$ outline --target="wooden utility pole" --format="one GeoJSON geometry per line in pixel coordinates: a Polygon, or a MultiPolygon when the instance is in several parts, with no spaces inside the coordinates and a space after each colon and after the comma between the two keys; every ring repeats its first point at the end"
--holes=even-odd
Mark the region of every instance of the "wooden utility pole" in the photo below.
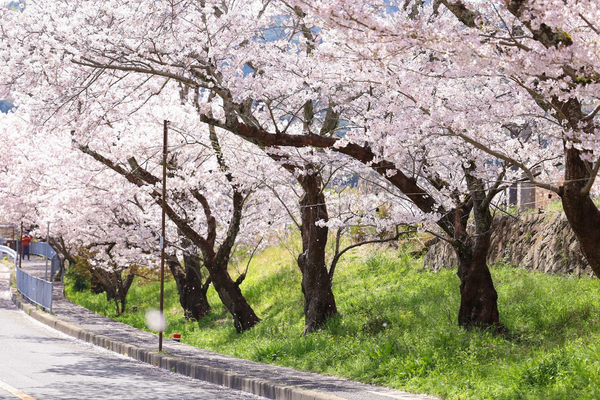
{"type": "Polygon", "coordinates": [[[162,229],[160,241],[161,254],[160,277],[160,306],[159,310],[160,314],[159,345],[159,351],[162,351],[164,324],[165,319],[164,316],[164,274],[165,256],[166,214],[165,210],[166,208],[166,190],[167,168],[167,153],[168,127],[167,129],[168,121],[164,119],[163,152],[163,161],[162,204],[162,229]]]}
{"type": "Polygon", "coordinates": [[[22,244],[23,230],[23,223],[21,220],[20,231],[20,236],[17,241],[18,251],[18,255],[19,261],[18,265],[20,269],[22,266],[22,262],[23,248],[22,244]]]}
{"type": "Polygon", "coordinates": [[[48,281],[48,264],[49,248],[50,250],[49,243],[49,236],[50,226],[50,222],[48,222],[47,225],[47,235],[46,239],[45,256],[46,260],[45,261],[45,280],[48,281]]]}

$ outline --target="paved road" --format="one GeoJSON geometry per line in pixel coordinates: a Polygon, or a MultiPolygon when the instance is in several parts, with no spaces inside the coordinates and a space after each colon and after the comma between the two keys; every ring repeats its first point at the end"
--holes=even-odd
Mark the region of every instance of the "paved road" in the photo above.
{"type": "Polygon", "coordinates": [[[261,399],[260,397],[216,386],[167,372],[71,338],[33,320],[17,309],[11,301],[8,289],[8,268],[0,264],[0,399],[83,399],[261,399]]]}

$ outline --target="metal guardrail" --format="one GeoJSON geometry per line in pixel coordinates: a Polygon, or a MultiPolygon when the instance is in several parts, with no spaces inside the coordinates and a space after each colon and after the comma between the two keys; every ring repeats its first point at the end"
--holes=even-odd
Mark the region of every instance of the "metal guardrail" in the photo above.
{"type": "Polygon", "coordinates": [[[17,284],[17,289],[32,302],[52,312],[52,297],[53,283],[30,275],[17,266],[15,269],[15,273],[17,284]]]}
{"type": "Polygon", "coordinates": [[[14,262],[15,267],[16,266],[17,260],[17,252],[9,247],[2,245],[0,245],[0,254],[2,257],[6,256],[12,258],[14,262]]]}
{"type": "MultiPolygon", "coordinates": [[[[18,291],[32,302],[48,310],[52,311],[52,294],[53,286],[52,282],[39,278],[30,275],[17,266],[17,261],[18,252],[6,246],[0,246],[0,254],[5,254],[14,260],[16,282],[18,291]]],[[[54,272],[60,268],[60,261],[57,256],[55,251],[45,243],[36,242],[32,242],[30,250],[31,254],[35,254],[45,257],[51,257],[51,265],[54,272]],[[38,246],[32,246],[36,243],[38,246]]],[[[51,277],[55,274],[52,271],[51,277]]]]}
{"type": "Polygon", "coordinates": [[[44,257],[50,261],[50,269],[49,280],[52,281],[57,273],[60,269],[60,261],[56,252],[51,246],[44,242],[31,242],[30,249],[30,253],[34,255],[38,255],[44,257]]]}

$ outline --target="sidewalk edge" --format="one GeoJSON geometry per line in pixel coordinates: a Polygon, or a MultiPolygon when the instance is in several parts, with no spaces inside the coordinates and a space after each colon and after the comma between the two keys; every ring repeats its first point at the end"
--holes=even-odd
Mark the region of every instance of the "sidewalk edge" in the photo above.
{"type": "Polygon", "coordinates": [[[247,377],[241,374],[201,364],[175,358],[166,354],[162,354],[125,343],[103,335],[99,335],[63,321],[58,318],[40,310],[25,300],[21,296],[15,289],[11,287],[11,297],[14,304],[32,318],[50,327],[75,338],[160,368],[196,379],[237,390],[276,400],[343,400],[339,397],[319,392],[295,387],[258,378],[247,377]]]}

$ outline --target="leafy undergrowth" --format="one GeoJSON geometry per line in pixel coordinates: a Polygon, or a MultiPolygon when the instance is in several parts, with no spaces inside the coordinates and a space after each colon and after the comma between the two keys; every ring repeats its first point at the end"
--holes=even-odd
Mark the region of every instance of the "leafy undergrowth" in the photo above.
{"type": "MultiPolygon", "coordinates": [[[[249,301],[263,321],[248,332],[238,335],[212,288],[208,296],[213,308],[209,316],[197,323],[184,321],[173,281],[166,284],[165,308],[168,321],[167,338],[174,332],[181,333],[183,342],[233,356],[344,377],[408,391],[429,393],[450,399],[600,399],[600,283],[597,279],[550,276],[505,266],[494,267],[492,271],[498,292],[501,318],[510,333],[501,336],[475,330],[466,331],[457,327],[455,322],[459,303],[458,280],[453,271],[431,272],[422,270],[420,262],[407,256],[377,251],[365,256],[349,255],[337,271],[334,286],[340,316],[332,319],[322,331],[303,337],[303,305],[299,272],[282,250],[273,247],[255,258],[242,288],[249,301]]],[[[136,304],[137,312],[129,312],[115,319],[144,329],[144,312],[158,305],[158,283],[145,284],[141,280],[132,287],[128,300],[128,310],[136,304]]],[[[114,306],[102,295],[68,291],[70,299],[97,312],[114,317],[114,306]]]]}

